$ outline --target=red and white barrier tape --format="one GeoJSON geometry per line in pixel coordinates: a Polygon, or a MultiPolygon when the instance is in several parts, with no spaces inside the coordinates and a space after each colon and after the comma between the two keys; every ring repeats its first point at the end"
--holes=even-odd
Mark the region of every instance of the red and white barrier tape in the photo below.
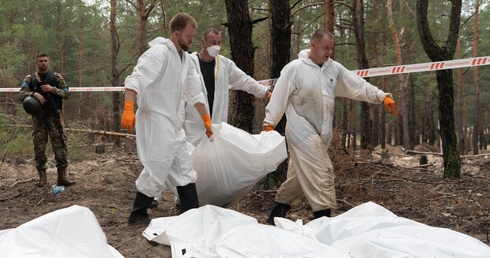
{"type": "Polygon", "coordinates": [[[478,66],[486,65],[490,65],[490,56],[486,56],[484,57],[472,58],[453,60],[437,62],[423,63],[407,65],[392,66],[388,67],[370,68],[372,69],[354,70],[353,72],[357,73],[360,77],[371,77],[389,75],[408,73],[420,72],[450,69],[478,66]]]}
{"type": "MultiPolygon", "coordinates": [[[[101,92],[120,91],[124,91],[125,89],[125,87],[119,86],[117,87],[70,87],[69,90],[71,92],[101,92]]],[[[0,88],[0,92],[19,92],[20,90],[20,88],[0,88]]]]}
{"type": "MultiPolygon", "coordinates": [[[[435,62],[423,63],[415,64],[394,66],[374,68],[359,70],[352,70],[362,77],[371,77],[389,75],[409,73],[432,71],[439,70],[460,68],[477,66],[490,65],[490,56],[483,57],[472,58],[435,62]]],[[[70,92],[101,92],[124,91],[126,87],[120,86],[115,87],[70,87],[70,92]]],[[[277,79],[258,80],[260,84],[267,86],[272,86],[277,79]]],[[[21,88],[0,88],[0,92],[18,92],[21,88]]]]}

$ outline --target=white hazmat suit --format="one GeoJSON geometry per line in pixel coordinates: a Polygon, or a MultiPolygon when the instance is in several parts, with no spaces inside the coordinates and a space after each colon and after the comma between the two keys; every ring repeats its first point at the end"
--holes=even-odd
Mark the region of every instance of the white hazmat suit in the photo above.
{"type": "Polygon", "coordinates": [[[188,102],[192,106],[198,102],[205,103],[204,96],[200,88],[198,75],[188,53],[183,50],[181,58],[173,42],[168,39],[158,37],[150,42],[150,48],[139,58],[138,62],[131,75],[126,78],[124,86],[137,92],[136,135],[137,148],[139,158],[144,167],[142,172],[136,181],[137,190],[149,197],[160,196],[165,188],[165,183],[167,179],[172,186],[182,186],[195,182],[197,176],[190,161],[183,124],[184,103],[188,102]]]}
{"type": "MultiPolygon", "coordinates": [[[[229,95],[230,85],[232,90],[240,90],[245,91],[259,98],[265,98],[268,88],[262,85],[238,68],[233,61],[219,54],[215,59],[215,89],[213,105],[213,110],[211,117],[213,124],[220,124],[227,121],[229,104],[229,95]]],[[[201,142],[205,135],[205,128],[200,115],[192,105],[187,104],[185,112],[185,122],[184,126],[186,133],[189,142],[195,146],[201,142]]],[[[201,74],[201,71],[197,54],[191,54],[191,59],[196,68],[197,73],[201,74]]],[[[201,91],[207,96],[207,91],[202,75],[200,78],[201,91]]],[[[205,101],[206,107],[209,113],[209,106],[208,99],[206,96],[205,101]]]]}
{"type": "Polygon", "coordinates": [[[285,133],[288,145],[290,156],[287,178],[278,190],[275,201],[279,203],[294,205],[299,205],[303,196],[305,196],[313,211],[317,211],[336,208],[335,189],[333,167],[327,152],[332,136],[335,97],[343,97],[373,103],[382,103],[383,99],[391,94],[385,93],[347,69],[338,62],[329,59],[321,67],[313,62],[308,56],[309,50],[304,50],[299,53],[299,58],[292,61],[284,67],[278,80],[274,87],[273,96],[266,108],[266,116],[263,124],[276,126],[285,112],[287,120],[285,133]]]}

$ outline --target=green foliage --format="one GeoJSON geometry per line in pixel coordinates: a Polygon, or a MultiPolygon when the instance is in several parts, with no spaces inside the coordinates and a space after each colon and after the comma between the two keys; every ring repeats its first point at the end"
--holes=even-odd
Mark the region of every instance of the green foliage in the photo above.
{"type": "MultiPolygon", "coordinates": [[[[17,111],[18,116],[15,118],[6,114],[0,110],[0,156],[6,155],[25,156],[33,155],[32,131],[31,126],[31,117],[19,108],[17,111]]],[[[92,151],[91,143],[87,134],[79,133],[72,133],[68,131],[64,131],[67,138],[69,160],[76,161],[85,159],[92,151]]],[[[47,154],[51,153],[50,145],[48,142],[47,149],[47,154]]]]}
{"type": "Polygon", "coordinates": [[[85,132],[80,132],[76,130],[87,129],[79,124],[81,123],[74,122],[73,120],[65,120],[64,131],[67,138],[68,152],[68,156],[69,160],[74,161],[78,161],[86,159],[90,155],[94,152],[92,145],[93,141],[90,136],[90,135],[85,132]]]}
{"type": "Polygon", "coordinates": [[[68,154],[68,159],[71,161],[80,161],[86,159],[88,155],[89,155],[93,152],[92,149],[90,142],[84,134],[74,133],[73,133],[69,131],[65,131],[65,135],[67,136],[68,154]]]}
{"type": "MultiPolygon", "coordinates": [[[[24,0],[21,5],[14,1],[1,1],[0,6],[0,53],[2,60],[0,67],[0,87],[18,87],[25,75],[35,72],[34,55],[40,51],[47,52],[51,58],[51,69],[61,73],[71,88],[78,87],[116,86],[111,82],[112,77],[109,17],[109,0],[76,1],[56,0],[24,0]]],[[[190,1],[156,0],[146,0],[147,7],[153,4],[157,6],[149,15],[146,29],[148,41],[160,36],[169,38],[168,24],[173,15],[179,12],[186,12],[194,16],[199,25],[191,51],[200,51],[200,35],[208,26],[222,30],[223,40],[221,54],[231,58],[228,34],[225,0],[194,0],[190,1]]],[[[396,65],[397,61],[387,19],[386,1],[364,1],[365,11],[365,43],[370,66],[375,67],[396,65]]],[[[65,118],[68,124],[76,123],[78,128],[107,129],[112,122],[112,95],[106,92],[79,93],[74,91],[65,103],[65,118]]],[[[138,57],[139,23],[136,0],[117,1],[116,27],[119,48],[117,65],[122,83],[135,65],[138,57]]],[[[296,58],[299,51],[308,48],[309,38],[313,31],[325,26],[325,1],[305,0],[301,1],[289,0],[291,4],[292,37],[291,58],[296,58]]],[[[430,62],[420,45],[415,19],[416,15],[415,1],[399,1],[393,0],[394,22],[399,35],[403,64],[430,62]]],[[[335,59],[351,70],[357,69],[357,51],[352,25],[351,2],[335,2],[335,59]]],[[[255,78],[268,79],[268,67],[270,48],[283,46],[270,46],[270,24],[268,20],[254,23],[253,42],[256,49],[255,78]]],[[[430,1],[429,20],[435,40],[442,46],[446,38],[450,1],[430,1]]],[[[434,72],[412,74],[415,87],[416,115],[422,117],[427,96],[438,99],[434,72]]],[[[474,0],[464,2],[460,37],[463,58],[473,57],[474,0]]],[[[489,0],[483,0],[481,5],[478,47],[479,56],[490,56],[490,42],[485,37],[490,31],[490,11],[487,7],[489,0]]],[[[473,123],[474,93],[473,68],[467,68],[463,74],[468,124],[473,123]]],[[[31,144],[29,132],[16,136],[17,130],[2,129],[2,146],[9,144],[8,151],[15,152],[19,145],[31,144]]],[[[67,132],[70,148],[69,153],[74,158],[80,158],[92,150],[78,147],[91,142],[84,134],[67,132]]],[[[251,20],[268,17],[268,0],[255,0],[249,2],[251,20]]],[[[387,76],[387,90],[397,95],[400,90],[396,76],[387,76]]],[[[481,86],[489,79],[488,66],[479,67],[481,86]]],[[[1,127],[11,124],[11,112],[2,106],[5,121],[1,127]]],[[[482,99],[488,99],[490,92],[489,87],[480,87],[482,99]]],[[[0,93],[0,103],[12,102],[4,93],[0,93]]],[[[381,78],[372,82],[378,84],[382,82],[381,78]]],[[[31,146],[23,150],[31,153],[31,146]]],[[[482,109],[488,114],[488,107],[482,109]]]]}
{"type": "Polygon", "coordinates": [[[30,128],[25,126],[21,126],[13,124],[13,119],[0,111],[0,156],[9,155],[27,155],[33,152],[33,148],[31,132],[30,128]]]}
{"type": "Polygon", "coordinates": [[[16,75],[16,73],[21,66],[25,60],[25,56],[21,55],[18,48],[16,46],[15,42],[5,42],[0,49],[0,56],[2,56],[2,61],[0,64],[0,85],[19,85],[16,75]]]}

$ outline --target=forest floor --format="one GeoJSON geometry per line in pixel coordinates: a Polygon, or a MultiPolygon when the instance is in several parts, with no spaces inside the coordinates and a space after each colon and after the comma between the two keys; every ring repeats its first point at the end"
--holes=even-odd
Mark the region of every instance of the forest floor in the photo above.
{"type": "MultiPolygon", "coordinates": [[[[447,228],[472,236],[489,245],[490,219],[490,156],[466,156],[462,158],[462,175],[460,180],[443,180],[442,157],[438,155],[428,155],[428,166],[419,166],[419,154],[407,155],[398,147],[387,147],[387,151],[357,152],[353,155],[339,150],[330,155],[335,166],[338,209],[333,211],[333,217],[370,200],[388,209],[397,215],[432,226],[447,228]]],[[[38,178],[33,165],[33,158],[4,156],[0,163],[0,230],[14,228],[24,223],[53,211],[75,205],[87,207],[94,213],[110,245],[120,252],[124,257],[171,257],[170,247],[162,245],[152,245],[141,235],[146,226],[128,226],[127,221],[135,194],[134,182],[142,168],[135,153],[114,152],[95,155],[85,160],[71,163],[68,171],[70,180],[75,180],[77,184],[54,196],[48,187],[36,187],[38,178]]],[[[264,224],[272,206],[276,190],[264,189],[262,181],[237,204],[229,208],[256,218],[260,223],[264,224]]],[[[151,218],[178,215],[171,192],[166,192],[158,207],[149,211],[151,218]]],[[[290,220],[303,219],[304,224],[312,219],[312,212],[305,201],[300,207],[294,208],[287,214],[290,220]]],[[[48,172],[48,180],[50,185],[55,183],[56,175],[54,164],[50,162],[48,172]]]]}

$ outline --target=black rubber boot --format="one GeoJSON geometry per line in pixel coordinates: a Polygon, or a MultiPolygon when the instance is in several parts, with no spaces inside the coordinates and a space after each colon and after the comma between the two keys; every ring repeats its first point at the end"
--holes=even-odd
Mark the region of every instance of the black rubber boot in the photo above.
{"type": "Polygon", "coordinates": [[[271,225],[274,225],[274,217],[280,217],[284,218],[286,214],[291,208],[290,204],[276,203],[276,205],[272,210],[267,220],[267,223],[271,225]]]}
{"type": "Polygon", "coordinates": [[[154,198],[153,197],[149,197],[142,193],[138,191],[136,194],[135,200],[133,205],[133,209],[129,217],[128,222],[129,225],[149,225],[151,220],[148,215],[147,210],[151,204],[154,198]]]}
{"type": "Polygon", "coordinates": [[[154,199],[153,198],[152,202],[149,207],[151,209],[155,209],[157,208],[159,203],[158,200],[154,199]]]}
{"type": "Polygon", "coordinates": [[[322,210],[314,212],[313,213],[315,219],[325,216],[326,217],[330,217],[331,215],[331,209],[324,209],[326,210],[322,210]]]}
{"type": "Polygon", "coordinates": [[[182,186],[176,186],[180,202],[180,212],[183,213],[190,209],[199,207],[198,197],[196,188],[195,183],[189,183],[188,185],[182,186]]]}

